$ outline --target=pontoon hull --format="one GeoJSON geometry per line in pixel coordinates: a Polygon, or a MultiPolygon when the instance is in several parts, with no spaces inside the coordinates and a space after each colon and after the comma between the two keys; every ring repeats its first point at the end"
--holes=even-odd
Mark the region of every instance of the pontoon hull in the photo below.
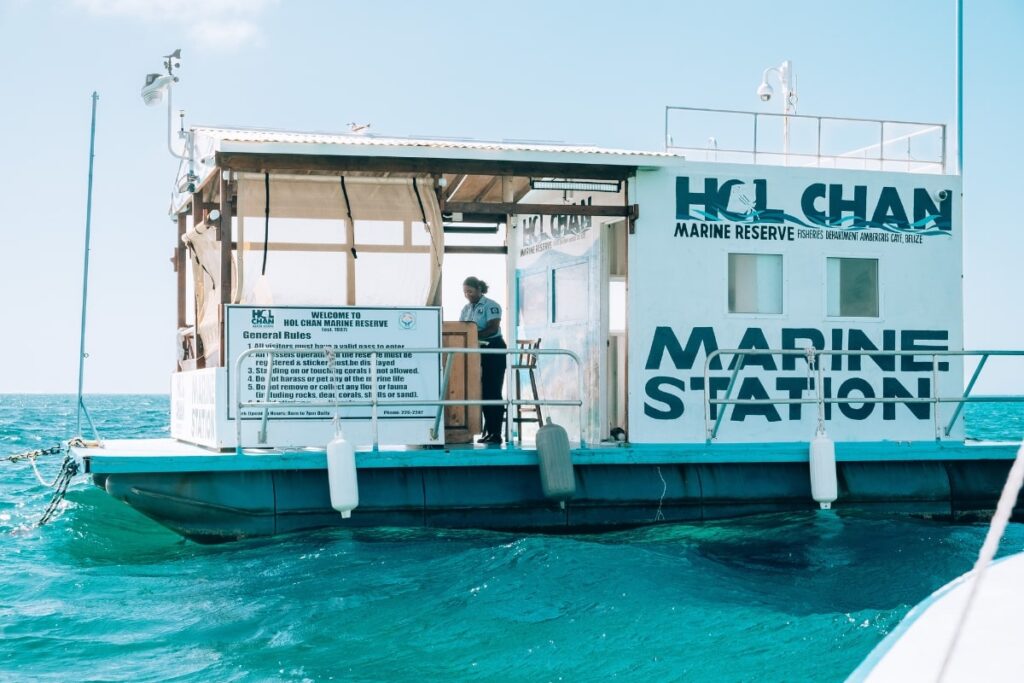
{"type": "MultiPolygon", "coordinates": [[[[556,532],[601,530],[677,521],[694,521],[762,513],[816,509],[811,496],[806,463],[700,463],[588,465],[576,466],[577,494],[564,508],[543,497],[537,467],[504,465],[427,467],[359,468],[360,505],[347,520],[331,509],[326,470],[312,469],[94,474],[94,481],[114,497],[183,536],[201,543],[215,543],[332,526],[473,528],[556,532]]],[[[923,514],[944,517],[970,517],[993,509],[1011,462],[1002,459],[961,461],[843,462],[838,464],[839,494],[836,508],[923,514]]]]}

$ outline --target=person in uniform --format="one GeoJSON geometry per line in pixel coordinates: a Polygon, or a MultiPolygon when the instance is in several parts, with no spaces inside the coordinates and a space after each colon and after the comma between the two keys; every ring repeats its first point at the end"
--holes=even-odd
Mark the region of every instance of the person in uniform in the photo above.
{"type": "MultiPolygon", "coordinates": [[[[460,321],[473,322],[477,325],[480,346],[484,348],[501,349],[507,348],[501,332],[501,306],[493,300],[485,296],[489,287],[484,281],[472,276],[464,280],[463,291],[468,302],[461,311],[460,321]]],[[[486,400],[501,400],[502,390],[507,361],[505,354],[481,354],[481,399],[486,400]]],[[[502,444],[502,430],[504,406],[490,405],[482,408],[484,418],[483,433],[477,443],[502,444]]]]}

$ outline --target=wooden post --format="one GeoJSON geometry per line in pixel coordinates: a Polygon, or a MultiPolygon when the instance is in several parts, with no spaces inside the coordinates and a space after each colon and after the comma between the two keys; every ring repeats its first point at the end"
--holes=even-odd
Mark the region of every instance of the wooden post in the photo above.
{"type": "Polygon", "coordinates": [[[220,244],[220,306],[218,311],[220,348],[220,366],[224,367],[227,361],[226,356],[226,340],[224,336],[226,312],[225,306],[232,302],[231,284],[232,280],[232,226],[233,222],[232,207],[232,193],[235,187],[226,177],[229,173],[218,168],[219,177],[220,217],[217,228],[217,234],[220,244]]]}
{"type": "MultiPolygon", "coordinates": [[[[201,312],[198,305],[198,299],[194,299],[195,317],[194,321],[195,327],[196,369],[207,368],[206,359],[206,352],[205,347],[200,354],[200,345],[199,324],[201,312]]],[[[192,194],[191,206],[192,214],[192,224],[195,226],[204,220],[202,209],[201,193],[202,190],[192,194]]],[[[198,286],[194,295],[198,297],[198,286]]]]}
{"type": "Polygon", "coordinates": [[[443,213],[445,212],[446,197],[445,188],[442,188],[440,182],[443,176],[439,174],[433,174],[431,177],[440,212],[443,213]]]}
{"type": "Polygon", "coordinates": [[[186,328],[186,279],[188,269],[186,263],[186,249],[183,240],[187,226],[187,215],[183,211],[177,215],[177,238],[174,251],[174,260],[176,276],[177,306],[177,329],[186,328]]]}
{"type": "Polygon", "coordinates": [[[513,204],[513,194],[512,177],[504,174],[501,178],[501,188],[502,202],[508,204],[513,204]]]}

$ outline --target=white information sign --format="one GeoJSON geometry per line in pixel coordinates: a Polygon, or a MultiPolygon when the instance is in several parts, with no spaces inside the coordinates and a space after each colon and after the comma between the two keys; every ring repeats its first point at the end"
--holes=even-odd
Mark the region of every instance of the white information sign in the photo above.
{"type": "MultiPolygon", "coordinates": [[[[245,350],[263,348],[300,349],[336,348],[333,379],[327,354],[279,354],[272,357],[252,353],[242,364],[241,396],[243,401],[267,400],[268,367],[270,371],[269,401],[334,401],[337,396],[343,406],[340,412],[342,420],[368,420],[371,416],[371,407],[343,407],[346,401],[369,401],[372,394],[371,357],[367,354],[346,353],[344,349],[373,348],[382,350],[377,357],[377,400],[438,400],[440,392],[440,357],[436,354],[414,354],[403,352],[404,348],[435,348],[441,346],[441,312],[439,308],[311,307],[286,306],[264,307],[233,305],[227,307],[226,328],[229,397],[227,419],[234,419],[237,359],[245,350]]],[[[436,406],[378,406],[379,420],[394,420],[434,418],[436,406]]],[[[333,418],[333,408],[274,408],[269,416],[292,420],[333,418]]],[[[246,409],[242,419],[256,419],[262,416],[262,409],[246,409]]]]}

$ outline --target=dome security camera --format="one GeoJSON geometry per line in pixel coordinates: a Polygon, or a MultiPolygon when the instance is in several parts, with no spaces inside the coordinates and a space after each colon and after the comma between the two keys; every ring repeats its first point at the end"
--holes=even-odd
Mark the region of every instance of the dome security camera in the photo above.
{"type": "Polygon", "coordinates": [[[949,190],[941,190],[935,193],[935,198],[939,201],[945,201],[950,198],[951,194],[949,190]]]}
{"type": "Polygon", "coordinates": [[[757,94],[761,100],[766,102],[770,100],[773,94],[773,89],[767,82],[763,82],[757,89],[757,94]]]}

